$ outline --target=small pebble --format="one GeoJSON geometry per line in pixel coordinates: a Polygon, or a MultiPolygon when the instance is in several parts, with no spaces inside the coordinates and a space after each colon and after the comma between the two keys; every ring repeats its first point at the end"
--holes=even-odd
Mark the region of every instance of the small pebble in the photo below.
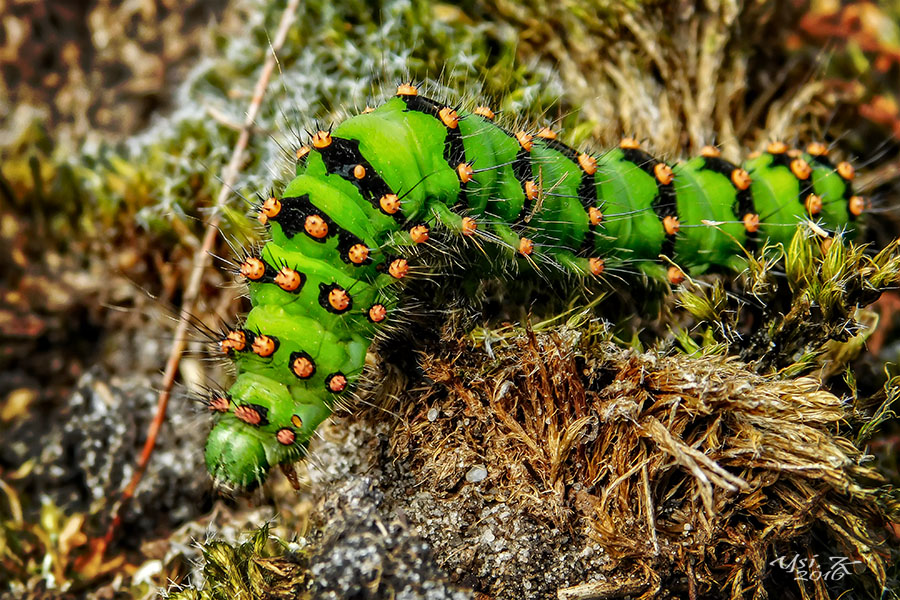
{"type": "Polygon", "coordinates": [[[439,410],[436,408],[432,408],[428,410],[427,414],[427,418],[429,422],[433,422],[436,421],[439,415],[439,410]]]}
{"type": "Polygon", "coordinates": [[[466,476],[466,480],[471,483],[476,483],[482,481],[487,478],[488,473],[485,467],[480,465],[478,465],[473,467],[467,472],[466,476]]]}

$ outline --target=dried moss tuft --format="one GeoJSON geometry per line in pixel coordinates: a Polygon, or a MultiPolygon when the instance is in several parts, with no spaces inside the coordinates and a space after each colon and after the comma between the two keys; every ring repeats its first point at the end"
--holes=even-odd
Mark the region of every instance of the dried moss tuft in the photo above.
{"type": "Polygon", "coordinates": [[[295,599],[308,579],[308,574],[302,567],[302,557],[294,555],[282,556],[282,551],[275,551],[268,527],[264,526],[252,534],[247,541],[237,544],[230,544],[218,541],[210,541],[203,545],[204,575],[207,585],[187,588],[166,596],[173,600],[232,600],[239,598],[295,599]]]}
{"type": "MultiPolygon", "coordinates": [[[[393,409],[403,412],[404,424],[390,437],[393,450],[416,476],[418,493],[434,494],[451,510],[462,487],[475,485],[485,504],[499,502],[570,533],[573,546],[596,544],[610,560],[604,569],[583,572],[584,588],[571,588],[569,597],[614,597],[627,594],[687,593],[704,597],[748,598],[765,596],[827,598],[846,588],[877,590],[886,586],[885,511],[879,504],[886,483],[852,441],[846,423],[852,408],[812,379],[779,380],[755,374],[735,359],[720,357],[693,358],[627,351],[608,343],[606,328],[596,323],[581,331],[562,328],[538,334],[529,331],[493,344],[491,349],[470,349],[425,357],[423,364],[430,386],[405,395],[393,409]],[[846,556],[861,561],[850,578],[811,585],[770,564],[780,556],[846,556]],[[472,465],[483,465],[487,479],[474,485],[467,475],[472,465]]],[[[511,598],[523,591],[522,584],[496,574],[479,580],[479,586],[495,598],[511,598]]],[[[466,566],[452,553],[438,557],[449,570],[466,566]]]]}
{"type": "Polygon", "coordinates": [[[865,340],[872,332],[875,324],[860,308],[870,304],[900,281],[900,245],[897,240],[873,255],[869,246],[848,241],[842,234],[821,238],[812,228],[800,227],[788,247],[767,247],[759,256],[749,256],[747,268],[731,290],[726,290],[721,282],[688,284],[677,296],[678,303],[699,321],[690,334],[682,329],[677,336],[683,348],[692,352],[738,355],[761,372],[781,369],[784,376],[797,375],[821,368],[823,377],[839,373],[862,351],[865,340]]]}

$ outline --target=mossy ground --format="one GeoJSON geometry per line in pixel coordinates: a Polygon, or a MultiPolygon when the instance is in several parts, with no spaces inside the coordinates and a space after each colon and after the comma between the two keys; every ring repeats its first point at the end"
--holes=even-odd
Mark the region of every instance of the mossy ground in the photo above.
{"type": "MultiPolygon", "coordinates": [[[[854,312],[897,274],[890,252],[878,262],[854,252],[822,251],[821,240],[801,238],[786,263],[757,264],[744,280],[721,287],[705,281],[663,302],[660,318],[618,318],[629,299],[610,297],[601,309],[616,329],[563,309],[532,319],[535,331],[486,321],[472,334],[471,313],[461,313],[414,356],[383,347],[390,361],[378,410],[361,410],[328,426],[309,476],[312,488],[298,497],[280,480],[246,503],[198,497],[172,522],[154,516],[179,494],[165,493],[186,474],[203,477],[199,456],[180,449],[203,425],[181,401],[144,491],[122,529],[119,549],[100,559],[89,551],[141,444],[150,408],[134,387],[154,388],[171,336],[166,313],[178,305],[214,198],[282,4],[234,1],[221,10],[222,21],[203,28],[209,13],[147,0],[117,11],[101,3],[74,28],[59,27],[57,8],[16,9],[27,31],[88,31],[80,40],[40,35],[4,39],[4,80],[0,191],[3,274],[0,312],[2,424],[0,580],[14,594],[152,595],[170,580],[195,583],[202,598],[334,592],[342,582],[330,578],[353,552],[367,552],[374,577],[360,592],[373,598],[424,576],[452,598],[458,584],[500,598],[566,589],[566,598],[765,589],[801,594],[799,586],[765,561],[791,552],[852,555],[867,566],[831,588],[807,584],[811,598],[850,587],[860,593],[897,581],[887,545],[869,551],[896,516],[883,476],[897,480],[896,421],[882,422],[896,388],[883,387],[899,354],[890,293],[878,302],[883,326],[872,334],[873,312],[854,312]],[[207,533],[227,541],[267,520],[272,543],[206,545],[206,588],[191,562],[207,533]],[[63,423],[77,424],[109,441],[104,457],[87,441],[76,448],[63,423]],[[750,294],[775,309],[765,312],[734,299],[750,294]],[[75,386],[92,409],[73,416],[75,386]],[[750,322],[767,325],[762,339],[744,335],[750,322]],[[10,67],[35,69],[34,77],[11,78],[10,67]],[[756,406],[739,390],[765,391],[756,406]],[[420,536],[431,542],[433,558],[419,545],[420,536]],[[27,64],[24,55],[57,57],[27,64]]],[[[223,237],[243,244],[257,239],[245,215],[256,193],[283,182],[291,170],[283,150],[314,117],[326,123],[361,108],[403,78],[436,80],[435,93],[481,97],[527,122],[554,121],[571,143],[613,144],[621,134],[637,135],[662,157],[683,156],[714,140],[732,160],[776,137],[797,143],[823,137],[856,161],[877,206],[890,209],[897,196],[897,9],[869,4],[601,2],[568,4],[485,0],[456,5],[397,0],[388,2],[306,2],[279,56],[280,68],[268,91],[235,197],[226,207],[223,237]]],[[[206,272],[198,317],[210,322],[242,311],[242,299],[221,272],[206,272]]],[[[190,390],[221,376],[192,353],[182,365],[183,386],[190,390]]],[[[870,219],[869,236],[882,248],[900,232],[894,211],[870,219]]],[[[213,252],[231,255],[223,240],[213,252]]]]}

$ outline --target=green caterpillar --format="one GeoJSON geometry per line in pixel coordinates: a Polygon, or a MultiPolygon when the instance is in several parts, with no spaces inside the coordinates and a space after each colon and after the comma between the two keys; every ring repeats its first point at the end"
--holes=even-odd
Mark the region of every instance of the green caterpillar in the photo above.
{"type": "Polygon", "coordinates": [[[332,131],[318,131],[298,153],[298,174],[279,197],[269,197],[259,207],[260,221],[268,225],[271,238],[259,254],[245,257],[239,271],[248,281],[252,307],[242,327],[226,333],[219,347],[236,361],[238,378],[228,391],[207,398],[217,420],[206,445],[206,465],[217,483],[245,489],[263,482],[272,467],[298,461],[319,424],[331,414],[334,403],[349,392],[364,368],[367,350],[378,331],[396,319],[403,286],[415,268],[410,250],[435,244],[438,235],[478,241],[479,247],[529,270],[552,265],[579,277],[599,279],[609,266],[626,267],[677,284],[689,273],[742,269],[744,249],[766,241],[788,243],[798,222],[814,220],[823,228],[853,230],[868,201],[852,192],[853,169],[848,163],[832,164],[823,145],[813,143],[802,153],[777,142],[739,167],[724,160],[714,147],[705,147],[698,158],[671,166],[648,155],[631,138],[599,156],[578,152],[560,142],[551,130],[511,133],[494,124],[495,114],[485,106],[466,112],[424,97],[413,84],[404,84],[386,104],[345,121],[332,131]]]}

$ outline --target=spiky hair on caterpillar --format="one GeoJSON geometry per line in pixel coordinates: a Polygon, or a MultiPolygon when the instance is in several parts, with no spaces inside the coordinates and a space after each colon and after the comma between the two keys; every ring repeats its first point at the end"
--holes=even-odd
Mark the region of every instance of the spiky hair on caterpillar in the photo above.
{"type": "Polygon", "coordinates": [[[271,468],[301,459],[314,432],[361,377],[370,343],[403,311],[403,288],[411,281],[463,263],[461,252],[487,257],[499,276],[522,273],[571,276],[600,286],[610,270],[634,272],[675,285],[691,274],[742,270],[747,250],[766,244],[788,244],[798,224],[813,221],[820,230],[842,230],[851,235],[868,202],[852,192],[853,167],[846,163],[832,164],[825,146],[817,142],[800,151],[777,141],[739,166],[724,159],[715,147],[705,147],[697,158],[673,165],[652,157],[631,137],[604,153],[580,152],[561,142],[551,129],[508,131],[496,123],[496,113],[484,105],[469,111],[425,97],[413,83],[403,83],[393,98],[328,130],[317,130],[297,152],[297,175],[279,195],[270,194],[258,204],[258,217],[271,236],[259,252],[244,255],[237,269],[248,283],[251,308],[242,327],[224,334],[219,349],[235,361],[238,376],[228,391],[207,404],[217,420],[206,445],[206,465],[215,480],[226,487],[249,488],[263,482],[271,468]]]}

